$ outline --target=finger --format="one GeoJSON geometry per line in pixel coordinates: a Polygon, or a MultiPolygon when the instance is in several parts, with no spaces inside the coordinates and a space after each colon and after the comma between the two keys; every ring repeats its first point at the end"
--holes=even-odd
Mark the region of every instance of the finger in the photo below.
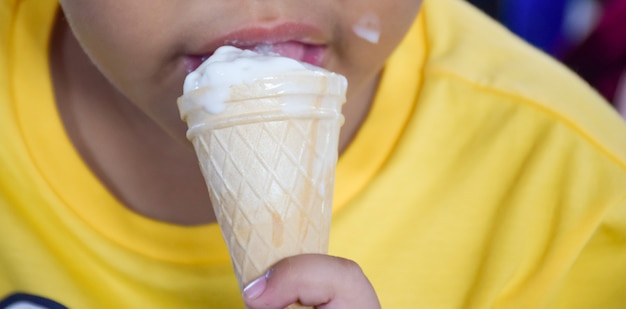
{"type": "Polygon", "coordinates": [[[243,296],[247,306],[252,309],[281,309],[291,304],[296,303],[321,309],[357,308],[364,309],[379,309],[380,305],[372,285],[356,263],[342,258],[316,254],[307,254],[286,258],[271,267],[266,275],[257,279],[248,285],[244,290],[243,296]]]}

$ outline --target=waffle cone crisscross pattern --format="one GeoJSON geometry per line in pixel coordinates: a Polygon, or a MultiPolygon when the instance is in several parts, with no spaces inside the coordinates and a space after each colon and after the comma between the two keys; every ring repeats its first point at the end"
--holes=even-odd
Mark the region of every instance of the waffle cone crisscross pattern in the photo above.
{"type": "Polygon", "coordinates": [[[215,130],[195,139],[196,149],[205,153],[206,157],[202,162],[216,214],[222,228],[223,235],[231,251],[235,271],[241,279],[241,284],[245,284],[263,274],[269,266],[284,257],[300,253],[326,253],[331,210],[332,184],[334,166],[328,166],[327,161],[333,162],[336,155],[331,146],[315,147],[309,139],[311,133],[328,130],[325,126],[335,126],[332,120],[305,119],[249,124],[215,130]]]}

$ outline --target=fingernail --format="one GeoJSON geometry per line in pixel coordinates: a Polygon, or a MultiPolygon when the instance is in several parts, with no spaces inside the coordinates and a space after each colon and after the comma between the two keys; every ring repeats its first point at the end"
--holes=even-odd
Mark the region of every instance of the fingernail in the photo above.
{"type": "Polygon", "coordinates": [[[266,275],[264,275],[249,283],[243,290],[243,294],[244,298],[250,299],[254,299],[258,297],[263,293],[265,289],[267,284],[267,280],[266,275]]]}

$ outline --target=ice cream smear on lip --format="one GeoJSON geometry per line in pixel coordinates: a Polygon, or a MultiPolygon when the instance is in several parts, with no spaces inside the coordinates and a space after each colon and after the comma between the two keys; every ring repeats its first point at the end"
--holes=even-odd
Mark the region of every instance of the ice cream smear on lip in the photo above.
{"type": "Polygon", "coordinates": [[[222,112],[231,97],[231,89],[237,85],[251,84],[260,79],[304,72],[317,75],[338,75],[322,68],[273,53],[271,48],[262,45],[254,51],[241,49],[231,46],[224,46],[217,49],[214,54],[205,61],[195,70],[188,74],[184,82],[183,90],[184,96],[203,87],[209,87],[211,91],[203,92],[198,98],[208,112],[216,114],[222,112]]]}

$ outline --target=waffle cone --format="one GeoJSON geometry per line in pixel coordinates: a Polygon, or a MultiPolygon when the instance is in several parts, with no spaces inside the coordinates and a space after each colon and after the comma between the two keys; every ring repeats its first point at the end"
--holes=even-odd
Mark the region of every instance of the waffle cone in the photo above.
{"type": "MultiPolygon", "coordinates": [[[[193,143],[209,192],[216,216],[229,250],[233,265],[241,287],[264,274],[271,265],[286,257],[304,253],[327,253],[339,129],[343,120],[339,110],[345,99],[342,93],[336,93],[339,81],[322,79],[317,75],[314,83],[310,80],[303,84],[310,91],[300,91],[305,93],[281,93],[269,96],[262,90],[268,83],[246,86],[232,91],[236,100],[228,103],[225,112],[212,114],[195,102],[202,93],[196,93],[197,97],[183,97],[178,101],[182,116],[189,125],[188,137],[193,143]]],[[[304,308],[296,305],[288,308],[304,308]]],[[[280,84],[280,80],[273,81],[280,84]]]]}

